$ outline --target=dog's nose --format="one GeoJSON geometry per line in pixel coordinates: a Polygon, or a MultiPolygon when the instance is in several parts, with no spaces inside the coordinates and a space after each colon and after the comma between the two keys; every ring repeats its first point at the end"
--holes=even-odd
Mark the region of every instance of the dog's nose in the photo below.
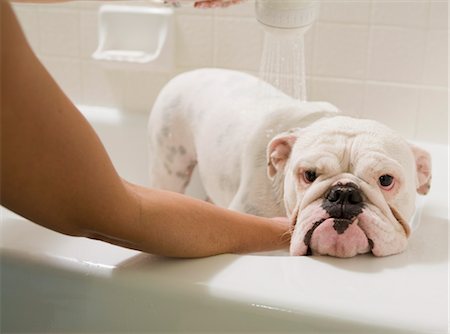
{"type": "Polygon", "coordinates": [[[339,184],[332,187],[326,198],[329,202],[339,204],[358,204],[362,202],[362,198],[361,194],[359,190],[356,186],[350,185],[352,184],[342,185],[339,184]]]}
{"type": "Polygon", "coordinates": [[[325,199],[322,206],[327,212],[331,217],[336,218],[347,219],[351,220],[352,219],[362,212],[363,206],[363,198],[361,192],[356,184],[350,183],[344,185],[339,183],[331,188],[329,192],[326,194],[325,199]]]}

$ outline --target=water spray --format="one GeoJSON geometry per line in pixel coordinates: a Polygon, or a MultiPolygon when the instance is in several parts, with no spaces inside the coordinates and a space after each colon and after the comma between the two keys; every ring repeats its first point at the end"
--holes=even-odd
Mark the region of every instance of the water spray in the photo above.
{"type": "Polygon", "coordinates": [[[265,32],[265,37],[260,69],[260,75],[261,79],[269,83],[285,93],[298,100],[302,101],[306,101],[306,79],[304,53],[304,35],[312,25],[318,16],[319,6],[319,0],[256,0],[255,5],[256,18],[261,24],[265,32]]]}

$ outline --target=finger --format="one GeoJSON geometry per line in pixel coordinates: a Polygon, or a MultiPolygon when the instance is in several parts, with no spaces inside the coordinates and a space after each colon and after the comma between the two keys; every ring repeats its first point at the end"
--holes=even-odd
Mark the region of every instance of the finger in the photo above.
{"type": "Polygon", "coordinates": [[[233,5],[241,2],[243,0],[203,0],[195,2],[194,7],[197,8],[218,8],[220,7],[225,8],[231,5],[233,5]]]}

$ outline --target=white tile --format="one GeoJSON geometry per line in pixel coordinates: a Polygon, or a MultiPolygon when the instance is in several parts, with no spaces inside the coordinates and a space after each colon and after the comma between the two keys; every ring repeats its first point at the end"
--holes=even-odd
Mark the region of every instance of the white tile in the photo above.
{"type": "Polygon", "coordinates": [[[323,1],[320,6],[319,21],[360,24],[368,24],[369,22],[371,4],[370,0],[348,0],[346,1],[323,1]]]}
{"type": "Polygon", "coordinates": [[[448,109],[448,91],[445,89],[423,89],[421,92],[419,113],[418,114],[416,134],[416,139],[420,140],[436,142],[443,144],[448,144],[448,116],[449,118],[448,109]]]}
{"type": "Polygon", "coordinates": [[[263,30],[255,19],[248,19],[242,18],[238,19],[217,17],[215,21],[215,62],[214,66],[229,68],[254,71],[259,69],[263,43],[263,30]]]}
{"type": "Polygon", "coordinates": [[[64,58],[50,58],[44,57],[40,59],[44,65],[55,80],[68,97],[75,103],[82,103],[81,76],[81,66],[80,61],[76,59],[64,58]]]}
{"type": "Polygon", "coordinates": [[[27,5],[21,4],[20,5],[16,4],[13,7],[19,22],[21,26],[27,40],[34,52],[37,53],[39,52],[39,31],[38,10],[38,6],[27,5]]]}
{"type": "Polygon", "coordinates": [[[194,15],[199,15],[205,17],[210,17],[212,18],[215,14],[214,9],[210,8],[195,8],[193,4],[189,3],[182,4],[184,3],[181,0],[182,6],[175,9],[176,13],[182,15],[187,15],[185,14],[194,15]]]}
{"type": "Polygon", "coordinates": [[[43,10],[62,11],[75,11],[79,9],[80,5],[79,1],[65,1],[57,2],[59,1],[54,2],[50,1],[46,4],[44,0],[44,3],[40,4],[40,8],[43,10]]]}
{"type": "Polygon", "coordinates": [[[423,83],[429,85],[447,86],[448,82],[448,30],[432,30],[428,32],[428,37],[425,60],[424,75],[423,83]]]}
{"type": "Polygon", "coordinates": [[[367,83],[367,87],[364,104],[364,109],[361,116],[364,118],[374,119],[383,123],[395,130],[407,138],[413,138],[415,132],[416,120],[419,102],[419,88],[383,84],[367,83]]]}
{"type": "Polygon", "coordinates": [[[316,27],[316,32],[314,44],[314,75],[329,76],[345,78],[364,78],[366,73],[366,66],[368,39],[368,27],[360,26],[350,26],[338,24],[319,23],[316,27]]]}
{"type": "Polygon", "coordinates": [[[238,16],[255,17],[255,1],[253,0],[248,0],[244,1],[241,1],[243,2],[224,8],[219,8],[215,9],[215,14],[218,16],[238,16]]]}
{"type": "Polygon", "coordinates": [[[84,58],[90,58],[93,53],[94,53],[98,46],[98,15],[96,11],[87,9],[83,9],[81,12],[80,39],[81,46],[80,47],[80,56],[84,58]]]}
{"type": "Polygon", "coordinates": [[[437,1],[439,0],[431,0],[430,15],[430,20],[429,25],[431,29],[448,29],[448,1],[443,0],[437,1]]]}
{"type": "Polygon", "coordinates": [[[425,0],[417,0],[413,1],[409,0],[383,1],[377,0],[373,2],[372,23],[376,25],[389,25],[405,27],[413,27],[422,28],[426,27],[428,23],[429,1],[425,0]]]}
{"type": "Polygon", "coordinates": [[[213,17],[207,17],[184,15],[177,15],[176,18],[175,32],[176,38],[176,62],[177,66],[186,67],[207,67],[213,65],[213,52],[214,48],[213,37],[213,17]]]}
{"type": "Polygon", "coordinates": [[[81,66],[83,103],[87,105],[122,108],[125,103],[125,91],[126,87],[127,71],[111,69],[101,66],[100,62],[92,60],[83,60],[81,66]]]}
{"type": "Polygon", "coordinates": [[[369,54],[368,79],[373,80],[389,81],[414,84],[420,83],[422,75],[426,37],[425,30],[376,27],[372,29],[371,43],[369,49],[369,54]]]}
{"type": "Polygon", "coordinates": [[[130,71],[127,76],[127,82],[125,102],[125,107],[127,111],[134,112],[140,112],[149,113],[153,104],[164,85],[172,78],[173,74],[164,74],[147,71],[130,71]]]}
{"type": "Polygon", "coordinates": [[[40,9],[39,14],[40,51],[42,55],[51,56],[65,56],[78,57],[80,53],[80,15],[78,9],[66,10],[55,7],[57,9],[40,9]]]}
{"type": "Polygon", "coordinates": [[[81,9],[82,12],[91,11],[98,11],[99,8],[107,2],[101,1],[97,1],[83,0],[81,1],[77,1],[80,9],[81,9]]]}
{"type": "Polygon", "coordinates": [[[309,100],[314,101],[326,101],[333,104],[346,115],[357,117],[361,117],[363,106],[365,87],[364,82],[360,81],[331,80],[327,79],[316,79],[318,78],[312,80],[312,88],[311,93],[309,96],[309,100]]]}

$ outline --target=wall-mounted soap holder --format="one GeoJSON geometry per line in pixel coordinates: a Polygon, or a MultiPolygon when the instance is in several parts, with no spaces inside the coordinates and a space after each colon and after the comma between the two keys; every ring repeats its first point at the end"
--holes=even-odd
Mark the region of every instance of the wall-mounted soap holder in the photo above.
{"type": "Polygon", "coordinates": [[[97,49],[91,57],[97,60],[104,61],[106,65],[131,68],[148,69],[159,71],[167,71],[173,68],[174,43],[173,28],[173,9],[164,7],[125,6],[123,5],[103,5],[99,11],[99,44],[97,49]]]}

